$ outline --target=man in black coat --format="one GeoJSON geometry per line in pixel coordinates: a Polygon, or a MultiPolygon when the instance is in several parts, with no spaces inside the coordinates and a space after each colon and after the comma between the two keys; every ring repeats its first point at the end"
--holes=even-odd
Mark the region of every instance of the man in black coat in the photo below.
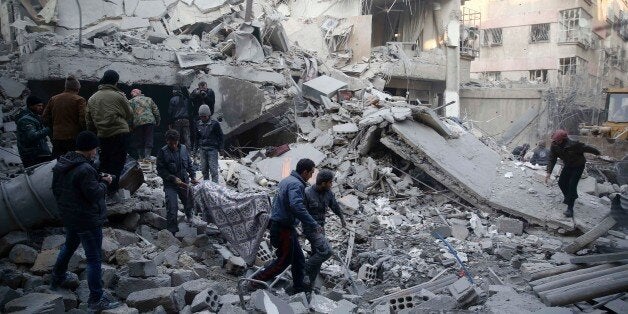
{"type": "Polygon", "coordinates": [[[552,144],[550,150],[549,162],[546,169],[546,184],[550,177],[558,157],[562,160],[564,165],[559,178],[558,184],[564,196],[563,203],[567,205],[567,209],[563,212],[566,217],[572,217],[575,201],[578,197],[577,190],[578,183],[585,168],[586,160],[584,153],[588,153],[600,155],[600,151],[593,147],[568,138],[568,133],[564,130],[556,130],[552,136],[552,144]]]}
{"type": "Polygon", "coordinates": [[[60,157],[53,170],[53,178],[52,189],[55,196],[65,229],[66,237],[65,243],[61,249],[54,266],[50,287],[54,290],[59,287],[68,288],[70,282],[67,271],[69,261],[81,243],[86,254],[87,269],[87,279],[90,292],[88,303],[89,310],[100,311],[117,307],[119,303],[112,300],[107,296],[103,294],[102,277],[102,227],[106,219],[106,211],[105,196],[112,179],[111,175],[100,175],[92,163],[99,143],[97,135],[89,131],[84,131],[77,134],[76,145],[76,151],[72,151],[60,157]]]}
{"type": "MultiPolygon", "coordinates": [[[[215,105],[215,95],[214,91],[210,88],[208,88],[207,84],[204,80],[198,83],[198,87],[192,91],[191,95],[190,95],[192,103],[191,114],[191,129],[196,130],[199,118],[198,111],[202,105],[207,105],[210,110],[210,116],[213,116],[215,111],[214,109],[215,105]]],[[[195,152],[199,147],[196,131],[191,134],[191,144],[190,149],[195,152]]]]}

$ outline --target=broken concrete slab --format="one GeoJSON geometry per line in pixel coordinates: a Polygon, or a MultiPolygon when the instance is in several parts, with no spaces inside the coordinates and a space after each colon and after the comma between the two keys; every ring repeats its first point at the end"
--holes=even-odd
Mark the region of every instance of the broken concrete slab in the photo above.
{"type": "Polygon", "coordinates": [[[264,313],[294,313],[292,307],[285,301],[272,294],[269,293],[263,290],[257,290],[251,294],[251,301],[253,308],[264,313]]]}
{"type": "Polygon", "coordinates": [[[213,62],[212,58],[208,54],[204,53],[197,53],[177,52],[176,55],[178,63],[181,68],[188,68],[205,65],[210,64],[213,62]]]}
{"type": "Polygon", "coordinates": [[[32,265],[35,261],[38,255],[37,251],[33,248],[23,244],[16,244],[12,249],[9,254],[9,259],[12,263],[19,264],[23,264],[32,265]]]}
{"type": "Polygon", "coordinates": [[[124,0],[124,5],[125,15],[128,16],[133,16],[139,2],[139,0],[124,0]]]}
{"type": "Polygon", "coordinates": [[[354,123],[345,123],[343,124],[334,125],[333,128],[333,132],[337,133],[338,134],[347,134],[356,133],[359,131],[358,126],[354,123]]]}
{"type": "Polygon", "coordinates": [[[186,304],[191,304],[195,296],[199,294],[199,293],[207,288],[212,282],[206,278],[198,279],[186,282],[181,285],[185,292],[185,298],[186,304]]]}
{"type": "Polygon", "coordinates": [[[208,67],[208,71],[210,75],[223,76],[228,76],[237,79],[249,81],[262,84],[270,83],[277,86],[285,86],[287,83],[284,75],[276,72],[259,70],[248,66],[234,66],[226,64],[214,64],[208,67]]]}
{"type": "Polygon", "coordinates": [[[0,238],[0,258],[8,254],[14,245],[21,244],[28,242],[28,236],[26,232],[20,231],[13,231],[0,238]]]}
{"type": "Polygon", "coordinates": [[[194,0],[194,5],[203,13],[208,13],[217,9],[225,5],[226,0],[194,0]]]}
{"type": "MultiPolygon", "coordinates": [[[[481,209],[493,209],[502,211],[540,225],[571,230],[575,227],[572,221],[563,217],[558,187],[546,188],[540,176],[535,178],[536,173],[527,173],[512,163],[502,162],[499,155],[471,134],[461,130],[459,138],[453,139],[445,139],[433,129],[423,124],[413,121],[406,121],[393,124],[392,129],[402,141],[389,137],[380,140],[383,144],[404,158],[410,161],[464,199],[481,209]],[[547,191],[535,195],[520,192],[520,185],[532,188],[537,191],[547,191]],[[505,178],[503,173],[511,171],[517,175],[512,178],[505,178]]],[[[583,206],[576,206],[575,221],[577,227],[583,230],[589,230],[609,212],[608,208],[603,208],[599,203],[590,200],[588,195],[581,195],[583,206]]]]}
{"type": "Polygon", "coordinates": [[[335,94],[338,90],[348,87],[346,83],[325,75],[323,75],[311,80],[304,83],[302,89],[303,97],[311,100],[315,102],[320,104],[322,102],[321,97],[322,95],[331,99],[335,94]]]}
{"type": "Polygon", "coordinates": [[[156,20],[161,19],[166,13],[166,7],[163,0],[140,0],[135,10],[134,15],[137,17],[156,20]]]}
{"type": "Polygon", "coordinates": [[[14,98],[18,98],[21,94],[27,87],[19,82],[11,78],[5,76],[1,76],[0,79],[0,88],[5,91],[8,97],[14,98]]]}
{"type": "Polygon", "coordinates": [[[122,298],[128,297],[132,292],[155,288],[163,287],[167,287],[171,285],[171,280],[170,276],[166,275],[154,276],[156,277],[142,278],[132,277],[121,275],[118,281],[117,287],[115,291],[116,295],[122,298]]]}
{"type": "Polygon", "coordinates": [[[150,24],[148,19],[139,17],[123,17],[120,22],[120,26],[119,26],[122,31],[126,30],[139,29],[144,29],[150,27],[150,24]]]}
{"type": "Polygon", "coordinates": [[[185,292],[182,287],[163,287],[159,288],[150,289],[132,292],[126,299],[126,303],[131,307],[137,308],[141,312],[151,311],[159,306],[163,306],[164,309],[169,312],[179,312],[185,306],[185,302],[184,298],[185,292]]]}
{"type": "Polygon", "coordinates": [[[290,150],[284,154],[278,157],[267,158],[257,162],[254,164],[263,176],[271,180],[278,181],[290,175],[290,172],[295,169],[298,161],[303,158],[308,158],[314,161],[315,164],[318,164],[324,160],[326,156],[322,152],[318,150],[311,144],[307,143],[307,144],[290,144],[290,150]]]}
{"type": "Polygon", "coordinates": [[[22,293],[15,290],[9,287],[5,286],[0,286],[0,309],[3,309],[7,303],[13,300],[22,296],[22,293]]]}
{"type": "Polygon", "coordinates": [[[58,314],[65,313],[65,308],[62,295],[39,293],[30,293],[15,299],[7,303],[4,308],[7,313],[15,312],[32,313],[43,313],[58,314]]]}
{"type": "Polygon", "coordinates": [[[523,231],[523,222],[517,219],[507,218],[509,217],[507,217],[502,216],[497,219],[497,229],[499,233],[510,233],[516,235],[522,235],[523,231]]]}
{"type": "Polygon", "coordinates": [[[127,263],[129,270],[129,276],[134,277],[142,277],[144,278],[157,276],[157,270],[155,262],[152,260],[132,260],[127,263]]]}

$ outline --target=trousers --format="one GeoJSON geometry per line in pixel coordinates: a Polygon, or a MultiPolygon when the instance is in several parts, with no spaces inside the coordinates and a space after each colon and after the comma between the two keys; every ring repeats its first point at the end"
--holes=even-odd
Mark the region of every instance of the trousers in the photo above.
{"type": "Polygon", "coordinates": [[[102,262],[102,228],[87,230],[77,230],[73,228],[65,227],[66,238],[63,246],[62,246],[53,269],[53,279],[57,282],[63,282],[65,279],[69,261],[81,243],[86,254],[87,269],[87,280],[90,293],[88,303],[94,303],[99,301],[103,295],[102,272],[101,266],[102,262]]]}
{"type": "Polygon", "coordinates": [[[311,246],[312,252],[305,263],[305,273],[309,278],[311,283],[314,283],[320,271],[322,264],[329,259],[332,255],[332,248],[328,240],[325,236],[325,232],[319,232],[304,230],[304,233],[311,246]]]}
{"type": "Polygon", "coordinates": [[[119,188],[119,180],[126,161],[128,140],[128,133],[122,133],[106,138],[99,138],[100,142],[100,152],[99,156],[100,160],[100,166],[99,171],[113,175],[116,176],[110,185],[109,184],[108,190],[110,194],[116,192],[119,188]]]}
{"type": "Polygon", "coordinates": [[[184,207],[184,213],[187,217],[191,217],[192,213],[191,203],[188,198],[189,196],[187,189],[169,185],[164,185],[165,199],[167,214],[166,221],[167,219],[167,229],[174,234],[174,233],[178,232],[177,211],[178,213],[178,200],[180,200],[184,207]]]}
{"type": "Polygon", "coordinates": [[[179,133],[180,137],[180,143],[187,146],[191,152],[192,150],[190,139],[190,121],[187,119],[178,119],[173,122],[172,126],[174,130],[175,130],[179,133]]]}
{"type": "Polygon", "coordinates": [[[578,184],[584,170],[584,165],[577,167],[564,167],[561,172],[558,182],[559,187],[563,193],[564,199],[563,203],[567,204],[568,208],[573,208],[575,201],[578,197],[577,188],[578,184]]]}
{"type": "Polygon", "coordinates": [[[284,226],[271,221],[270,230],[270,240],[271,244],[275,249],[276,259],[272,261],[260,272],[253,278],[262,281],[269,281],[281,273],[290,265],[292,265],[291,269],[293,281],[293,287],[295,292],[301,292],[306,290],[304,282],[304,271],[305,259],[298,239],[296,230],[291,226],[284,226]]]}
{"type": "Polygon", "coordinates": [[[54,158],[56,159],[61,156],[65,155],[67,152],[76,150],[75,149],[75,139],[61,140],[57,140],[53,139],[52,142],[53,146],[53,150],[52,153],[54,158]]]}
{"type": "Polygon", "coordinates": [[[203,176],[204,180],[209,180],[211,174],[211,180],[216,183],[218,183],[219,170],[218,159],[218,152],[216,149],[206,148],[201,148],[200,152],[201,162],[201,169],[203,176]]]}

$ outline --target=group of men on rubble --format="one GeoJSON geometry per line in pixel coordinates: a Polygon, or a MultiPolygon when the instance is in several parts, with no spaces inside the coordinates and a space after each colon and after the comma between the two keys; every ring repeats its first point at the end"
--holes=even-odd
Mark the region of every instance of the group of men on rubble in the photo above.
{"type": "MultiPolygon", "coordinates": [[[[46,107],[36,96],[28,96],[25,109],[20,112],[17,122],[18,151],[25,167],[30,167],[57,158],[57,163],[53,168],[52,188],[65,229],[66,238],[57,258],[50,281],[51,288],[76,288],[67,271],[69,260],[81,243],[85,251],[89,291],[88,309],[97,311],[116,307],[120,304],[104,294],[101,277],[103,225],[106,220],[106,196],[114,196],[119,186],[119,179],[127,157],[127,146],[131,129],[136,137],[138,155],[142,158],[149,158],[152,150],[154,126],[159,126],[161,118],[155,102],[137,89],[131,90],[132,100],[128,100],[123,92],[118,88],[119,74],[112,70],[107,70],[100,81],[99,89],[87,101],[78,95],[81,87],[80,82],[71,75],[65,80],[65,92],[52,97],[46,107]],[[47,139],[51,134],[53,147],[51,153],[47,139]],[[94,162],[98,154],[100,164],[98,168],[94,162]]],[[[186,145],[192,144],[187,140],[185,145],[179,144],[179,133],[173,129],[177,125],[176,120],[166,133],[166,145],[159,150],[157,156],[157,168],[159,175],[163,178],[169,230],[176,233],[177,196],[189,210],[188,202],[189,183],[196,184],[191,155],[186,145]]],[[[212,119],[214,95],[204,82],[193,93],[193,101],[197,101],[199,121],[192,124],[203,162],[203,175],[206,180],[210,178],[209,171],[214,182],[218,181],[218,150],[223,147],[224,137],[219,123],[212,119]]],[[[187,210],[186,214],[189,219],[191,214],[187,210]]],[[[188,104],[186,98],[181,103],[188,104]]]]}

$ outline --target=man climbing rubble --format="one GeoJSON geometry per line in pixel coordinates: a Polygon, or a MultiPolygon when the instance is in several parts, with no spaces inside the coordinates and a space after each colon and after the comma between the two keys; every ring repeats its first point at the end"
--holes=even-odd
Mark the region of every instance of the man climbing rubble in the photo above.
{"type": "Polygon", "coordinates": [[[585,167],[586,159],[583,153],[589,153],[597,155],[601,154],[599,150],[593,147],[568,138],[568,133],[564,130],[556,130],[552,136],[552,144],[550,149],[549,162],[546,169],[546,176],[545,181],[547,184],[558,158],[562,160],[564,165],[559,177],[558,184],[563,194],[564,198],[563,203],[567,205],[567,209],[563,212],[566,217],[572,217],[575,201],[578,197],[577,190],[578,183],[581,177],[585,167]]]}
{"type": "Polygon", "coordinates": [[[180,199],[184,207],[184,212],[188,221],[192,219],[192,204],[189,199],[191,191],[188,183],[197,184],[191,158],[188,150],[186,146],[179,143],[180,136],[178,132],[174,130],[168,130],[165,135],[167,144],[160,149],[157,156],[157,173],[163,179],[167,216],[167,229],[173,234],[179,231],[177,221],[178,203],[177,199],[180,199]]]}
{"type": "Polygon", "coordinates": [[[133,120],[133,115],[128,100],[124,94],[117,86],[119,79],[119,74],[113,70],[107,70],[101,79],[97,92],[89,98],[86,113],[86,121],[87,129],[97,134],[100,142],[100,171],[111,174],[113,178],[112,183],[108,186],[108,194],[112,197],[118,190],[119,186],[118,182],[126,161],[127,152],[128,138],[130,132],[129,123],[133,120]]]}
{"type": "MultiPolygon", "coordinates": [[[[198,121],[200,116],[196,114],[202,105],[208,105],[210,112],[210,116],[214,115],[215,98],[215,94],[213,90],[206,85],[208,84],[204,81],[198,82],[198,87],[193,90],[190,96],[192,104],[191,115],[192,129],[196,131],[198,121]]],[[[199,148],[200,140],[195,133],[191,133],[191,149],[195,151],[199,148]]]]}
{"type": "MultiPolygon", "coordinates": [[[[278,184],[277,193],[273,201],[272,211],[269,224],[271,245],[276,249],[276,258],[252,279],[263,281],[270,280],[278,275],[291,265],[291,269],[293,281],[292,292],[297,293],[307,291],[310,284],[304,275],[305,259],[300,246],[295,227],[299,220],[304,226],[313,233],[324,233],[321,227],[306,210],[304,192],[307,180],[311,178],[314,172],[315,164],[311,159],[300,159],[296,166],[296,170],[278,184]]],[[[250,288],[260,288],[254,283],[250,288]]]]}
{"type": "Polygon", "coordinates": [[[179,86],[175,86],[173,89],[173,97],[170,99],[168,111],[169,123],[169,128],[176,130],[180,137],[180,143],[191,148],[190,143],[190,127],[189,100],[185,96],[179,86]]]}
{"type": "Polygon", "coordinates": [[[219,150],[223,149],[224,136],[219,122],[213,119],[210,119],[211,113],[209,106],[205,105],[201,105],[198,112],[200,119],[195,133],[198,141],[197,145],[200,153],[203,178],[205,180],[209,180],[211,174],[211,180],[216,183],[218,183],[219,170],[218,165],[218,158],[219,150]]]}
{"type": "Polygon", "coordinates": [[[313,284],[320,271],[321,265],[332,256],[332,248],[328,240],[325,235],[324,230],[327,208],[330,208],[339,218],[343,227],[347,227],[344,217],[340,208],[331,189],[333,184],[334,174],[329,170],[321,170],[316,177],[316,185],[305,188],[305,197],[308,211],[312,217],[320,226],[323,231],[319,232],[304,226],[304,234],[310,243],[312,254],[305,263],[305,273],[309,278],[311,284],[313,284]]]}
{"type": "Polygon", "coordinates": [[[75,147],[77,151],[72,151],[60,157],[53,170],[52,190],[57,202],[65,230],[65,242],[58,255],[53,270],[50,286],[53,291],[59,288],[77,288],[76,282],[70,278],[67,272],[69,262],[79,245],[83,246],[85,253],[87,265],[87,279],[89,290],[88,308],[92,311],[101,311],[119,306],[118,302],[113,301],[103,293],[102,272],[102,227],[106,219],[106,212],[105,195],[108,187],[112,182],[112,176],[99,174],[93,164],[99,140],[93,132],[83,131],[77,135],[75,147]]]}
{"type": "Polygon", "coordinates": [[[18,151],[24,167],[29,167],[52,159],[51,154],[47,141],[47,137],[51,132],[50,128],[44,126],[40,118],[44,108],[43,102],[38,98],[34,96],[28,96],[26,100],[27,108],[20,112],[17,117],[17,133],[16,131],[18,151]]]}
{"type": "Polygon", "coordinates": [[[52,129],[53,156],[57,158],[66,154],[67,152],[75,150],[76,135],[86,129],[85,113],[86,109],[86,100],[82,97],[78,95],[81,85],[79,81],[71,75],[66,78],[64,92],[54,96],[50,99],[44,111],[43,116],[44,124],[52,129]]]}
{"type": "Polygon", "coordinates": [[[132,98],[130,102],[131,109],[133,110],[134,116],[133,122],[134,124],[134,129],[133,131],[136,143],[136,147],[139,158],[146,159],[150,158],[153,145],[153,139],[154,127],[160,125],[160,115],[156,103],[149,97],[143,95],[141,90],[137,89],[133,89],[131,92],[132,98]]]}

